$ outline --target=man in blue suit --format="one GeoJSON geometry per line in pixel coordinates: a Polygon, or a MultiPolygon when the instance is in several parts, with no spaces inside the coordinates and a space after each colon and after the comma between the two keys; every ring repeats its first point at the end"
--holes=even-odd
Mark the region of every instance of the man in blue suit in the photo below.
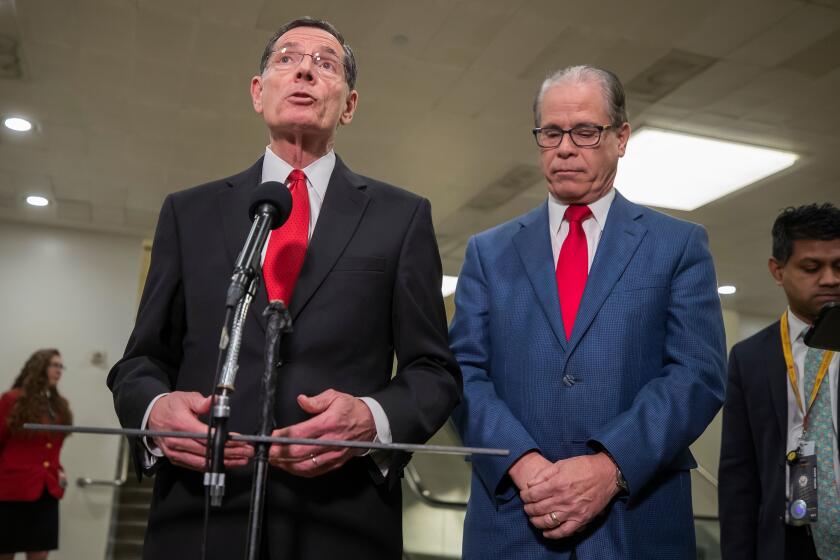
{"type": "Polygon", "coordinates": [[[725,382],[725,341],[714,269],[704,229],[629,202],[613,188],[619,158],[623,157],[630,134],[623,88],[614,73],[588,66],[564,68],[545,80],[535,100],[535,135],[550,197],[533,211],[471,238],[459,280],[450,339],[464,376],[464,399],[453,416],[466,445],[510,448],[509,458],[474,457],[471,496],[466,518],[463,549],[464,559],[509,558],[646,559],[687,559],[696,557],[689,470],[696,465],[688,447],[704,430],[723,402],[725,382]]]}

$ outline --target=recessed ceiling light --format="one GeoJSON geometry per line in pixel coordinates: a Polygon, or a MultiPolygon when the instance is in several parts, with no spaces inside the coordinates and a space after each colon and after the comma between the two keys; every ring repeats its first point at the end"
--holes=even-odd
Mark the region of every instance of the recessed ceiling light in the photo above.
{"type": "Polygon", "coordinates": [[[4,119],[4,126],[9,129],[18,132],[26,132],[32,130],[32,123],[28,120],[24,118],[20,117],[8,117],[4,119]]]}
{"type": "Polygon", "coordinates": [[[45,197],[38,195],[30,195],[26,197],[26,202],[30,205],[40,207],[46,206],[49,204],[49,200],[45,197]]]}
{"type": "Polygon", "coordinates": [[[449,296],[455,293],[458,277],[456,276],[452,276],[444,275],[442,278],[442,294],[444,298],[449,296]]]}
{"type": "Polygon", "coordinates": [[[690,211],[778,172],[792,165],[799,157],[794,153],[705,137],[644,127],[631,135],[625,156],[620,159],[615,184],[620,192],[634,202],[663,208],[690,211]]]}
{"type": "Polygon", "coordinates": [[[735,286],[731,285],[723,285],[718,287],[718,293],[721,295],[731,295],[736,293],[737,289],[735,286]]]}

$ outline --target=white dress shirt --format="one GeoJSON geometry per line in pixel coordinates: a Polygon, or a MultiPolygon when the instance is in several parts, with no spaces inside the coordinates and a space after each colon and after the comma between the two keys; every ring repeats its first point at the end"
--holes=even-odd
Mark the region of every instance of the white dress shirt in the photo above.
{"type": "MultiPolygon", "coordinates": [[[[810,395],[805,392],[804,365],[807,348],[802,337],[809,326],[788,309],[787,314],[792,354],[797,375],[798,389],[803,401],[803,406],[807,406],[810,395]]],[[[787,399],[787,443],[786,452],[796,449],[803,431],[803,415],[799,408],[796,398],[786,373],[787,399]]],[[[837,444],[837,419],[838,407],[837,398],[838,366],[840,366],[840,356],[836,352],[829,365],[829,369],[825,380],[820,388],[820,393],[826,391],[830,392],[835,447],[837,444]]],[[[839,488],[840,486],[840,462],[838,458],[837,449],[834,451],[834,473],[839,488]]],[[[790,489],[786,487],[786,495],[790,489]]]]}
{"type": "MultiPolygon", "coordinates": [[[[593,215],[581,223],[587,240],[588,258],[588,270],[591,269],[594,258],[606,221],[611,204],[615,197],[615,191],[613,187],[602,197],[588,206],[593,215]]],[[[569,205],[562,203],[550,194],[549,196],[548,209],[553,257],[556,270],[556,265],[562,245],[565,240],[569,230],[569,222],[563,219],[564,214],[569,205]]]]}
{"type": "MultiPolygon", "coordinates": [[[[329,152],[303,169],[306,176],[307,192],[309,197],[310,215],[308,234],[308,239],[311,240],[335,164],[336,158],[334,151],[329,152]]],[[[274,181],[286,184],[289,175],[294,168],[273,152],[270,147],[266,147],[262,170],[261,182],[274,181]]],[[[392,443],[392,435],[388,418],[380,403],[371,397],[358,397],[371,411],[376,429],[375,442],[392,443]]],[[[146,458],[146,468],[152,466],[163,453],[149,438],[142,438],[149,453],[146,458]]],[[[169,393],[164,393],[155,397],[148,406],[141,424],[141,429],[146,429],[150,413],[157,400],[169,393]]],[[[388,470],[385,466],[386,453],[373,453],[372,457],[385,476],[388,470]]],[[[261,255],[261,263],[264,261],[270,237],[264,246],[261,255]]]]}
{"type": "MultiPolygon", "coordinates": [[[[310,216],[308,232],[308,239],[311,240],[335,164],[336,158],[334,151],[329,152],[302,170],[306,174],[307,190],[309,196],[310,216]]],[[[266,148],[262,171],[262,182],[273,181],[284,183],[288,188],[287,180],[294,167],[275,154],[268,146],[266,148]]],[[[370,409],[375,423],[377,434],[376,441],[386,443],[392,443],[392,437],[389,421],[384,410],[376,400],[370,397],[359,397],[370,409]]],[[[264,262],[266,252],[271,236],[263,248],[261,262],[264,262]]]]}

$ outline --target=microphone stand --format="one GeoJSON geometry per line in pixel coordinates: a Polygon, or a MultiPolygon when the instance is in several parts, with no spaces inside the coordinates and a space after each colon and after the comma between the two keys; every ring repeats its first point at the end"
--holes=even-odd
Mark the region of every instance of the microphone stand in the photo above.
{"type": "Polygon", "coordinates": [[[245,320],[251,303],[256,294],[261,274],[260,255],[272,228],[278,210],[273,204],[265,202],[252,209],[254,220],[243,248],[237,258],[225,301],[226,312],[219,345],[219,364],[224,354],[224,362],[217,371],[207,435],[207,453],[204,484],[208,491],[210,506],[221,507],[225,489],[224,456],[224,444],[228,436],[227,422],[230,415],[230,397],[234,390],[234,383],[239,365],[239,357],[245,320]],[[233,317],[228,325],[231,309],[233,317]]]}
{"type": "MultiPolygon", "coordinates": [[[[270,436],[274,426],[274,412],[276,396],[276,384],[279,368],[282,364],[280,353],[280,343],[283,334],[292,332],[292,322],[291,317],[283,302],[279,300],[271,301],[263,314],[267,319],[265,358],[265,366],[262,378],[262,404],[259,430],[257,436],[270,436]]],[[[261,540],[261,533],[268,466],[268,454],[271,444],[265,441],[261,441],[255,445],[254,461],[255,465],[251,492],[246,547],[246,559],[251,560],[258,560],[261,540]]]]}
{"type": "Polygon", "coordinates": [[[236,304],[228,337],[227,324],[223,328],[220,351],[225,353],[225,359],[214,394],[210,420],[208,438],[213,438],[209,450],[209,465],[204,477],[204,485],[209,488],[211,505],[216,507],[221,506],[225,490],[224,455],[224,443],[228,438],[227,422],[230,416],[230,397],[234,390],[234,383],[239,365],[239,356],[242,340],[245,320],[252,300],[256,293],[259,275],[254,273],[249,282],[248,288],[236,304]]]}

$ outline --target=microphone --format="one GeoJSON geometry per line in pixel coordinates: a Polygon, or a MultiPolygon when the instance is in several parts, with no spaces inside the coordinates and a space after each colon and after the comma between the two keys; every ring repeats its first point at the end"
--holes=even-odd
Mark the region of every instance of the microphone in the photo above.
{"type": "Polygon", "coordinates": [[[249,215],[253,223],[243,248],[237,258],[226,298],[226,307],[231,308],[243,297],[257,271],[260,257],[270,231],[279,227],[288,219],[292,206],[292,199],[291,194],[284,184],[276,181],[269,181],[259,185],[252,195],[249,207],[249,215]]]}

